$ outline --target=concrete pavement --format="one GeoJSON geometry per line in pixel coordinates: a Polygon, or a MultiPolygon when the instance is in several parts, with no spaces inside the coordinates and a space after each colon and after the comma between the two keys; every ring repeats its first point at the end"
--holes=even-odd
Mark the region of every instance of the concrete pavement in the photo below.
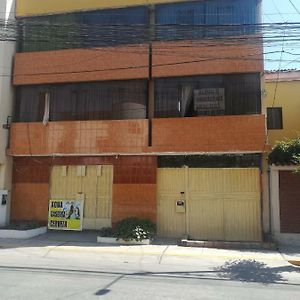
{"type": "Polygon", "coordinates": [[[142,255],[155,256],[163,258],[168,257],[182,257],[206,260],[208,259],[223,260],[252,260],[282,263],[286,263],[289,261],[300,261],[300,248],[294,247],[281,247],[278,251],[270,250],[236,250],[205,248],[183,247],[176,245],[176,241],[169,239],[164,243],[160,240],[157,244],[153,245],[133,246],[99,244],[95,242],[95,233],[91,232],[84,234],[51,232],[44,235],[27,240],[5,239],[0,239],[0,250],[11,249],[15,248],[27,252],[40,252],[41,254],[53,252],[62,253],[76,253],[84,255],[99,254],[112,254],[116,255],[120,254],[125,255],[137,256],[142,255]]]}
{"type": "Polygon", "coordinates": [[[103,245],[93,242],[94,237],[85,235],[83,240],[79,241],[75,236],[55,234],[47,234],[30,240],[0,240],[0,299],[89,299],[102,297],[108,299],[223,299],[298,299],[300,292],[300,269],[289,264],[287,260],[300,258],[299,250],[290,248],[282,252],[278,251],[236,250],[179,247],[170,241],[166,244],[143,246],[127,246],[103,245]]]}

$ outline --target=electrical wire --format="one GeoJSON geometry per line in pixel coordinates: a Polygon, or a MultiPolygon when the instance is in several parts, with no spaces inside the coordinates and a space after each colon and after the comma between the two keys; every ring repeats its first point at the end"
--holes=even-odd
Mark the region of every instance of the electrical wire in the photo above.
{"type": "Polygon", "coordinates": [[[291,1],[293,0],[288,0],[298,14],[300,14],[300,12],[293,2],[291,1]]]}

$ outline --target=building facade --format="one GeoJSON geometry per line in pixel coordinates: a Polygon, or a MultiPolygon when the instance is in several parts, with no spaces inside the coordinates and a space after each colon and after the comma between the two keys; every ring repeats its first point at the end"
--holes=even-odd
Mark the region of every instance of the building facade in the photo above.
{"type": "MultiPolygon", "coordinates": [[[[268,128],[268,139],[270,144],[274,146],[276,142],[300,138],[300,102],[299,98],[300,86],[300,72],[295,70],[287,70],[279,72],[267,72],[265,75],[266,102],[267,106],[268,128]]],[[[300,245],[300,224],[299,220],[300,208],[300,196],[299,192],[300,186],[300,175],[295,171],[299,168],[295,166],[273,166],[270,166],[270,173],[271,221],[271,230],[274,240],[284,244],[300,245]]]]}
{"type": "Polygon", "coordinates": [[[265,77],[266,100],[268,115],[268,134],[269,142],[272,146],[278,141],[289,139],[294,139],[300,137],[300,119],[299,121],[300,109],[299,93],[300,91],[300,72],[295,70],[286,70],[288,71],[274,72],[266,72],[265,77]]]}
{"type": "Polygon", "coordinates": [[[12,220],[35,220],[46,223],[49,199],[74,199],[79,196],[85,199],[83,229],[95,229],[113,225],[124,218],[132,216],[150,219],[158,224],[158,235],[179,237],[186,236],[199,239],[260,241],[268,230],[267,208],[269,204],[262,188],[264,159],[263,154],[266,150],[266,128],[261,96],[261,78],[263,70],[262,40],[258,25],[261,15],[259,0],[197,1],[138,0],[126,1],[51,1],[17,0],[19,43],[14,66],[14,84],[17,90],[14,122],[11,129],[10,154],[14,159],[13,177],[12,220]]]}
{"type": "Polygon", "coordinates": [[[9,220],[10,195],[11,185],[11,180],[12,160],[5,154],[8,147],[8,137],[9,131],[6,125],[10,122],[10,117],[12,116],[13,102],[13,91],[11,73],[12,75],[13,58],[15,50],[15,45],[12,26],[14,19],[15,3],[11,0],[6,0],[0,2],[0,22],[1,26],[0,33],[1,37],[0,44],[0,226],[6,225],[9,220]]]}

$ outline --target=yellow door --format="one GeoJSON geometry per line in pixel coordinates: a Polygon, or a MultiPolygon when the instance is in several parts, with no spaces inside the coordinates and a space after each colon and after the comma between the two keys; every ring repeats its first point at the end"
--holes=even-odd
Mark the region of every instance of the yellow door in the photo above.
{"type": "Polygon", "coordinates": [[[199,239],[238,241],[261,241],[260,186],[260,176],[259,169],[251,168],[226,168],[222,169],[210,168],[206,169],[189,169],[189,184],[188,182],[189,196],[188,203],[190,215],[189,216],[189,233],[192,238],[199,239]]]}
{"type": "Polygon", "coordinates": [[[158,201],[158,232],[160,236],[181,237],[187,233],[192,239],[209,240],[250,241],[261,241],[260,176],[259,169],[253,168],[246,169],[246,168],[189,168],[171,169],[158,169],[158,193],[157,197],[158,201]],[[185,202],[185,212],[176,212],[176,202],[180,197],[182,191],[184,192],[185,202]]]}
{"type": "Polygon", "coordinates": [[[186,190],[185,183],[185,169],[166,168],[158,169],[157,178],[157,191],[158,219],[157,223],[158,235],[166,237],[183,237],[186,233],[186,218],[185,213],[176,213],[176,202],[181,198],[181,192],[184,192],[186,190]]]}
{"type": "Polygon", "coordinates": [[[107,226],[111,226],[112,189],[113,175],[113,166],[102,165],[104,166],[55,166],[52,168],[50,185],[50,198],[53,199],[70,199],[68,200],[76,199],[78,194],[82,192],[84,199],[83,229],[98,229],[107,226]]]}

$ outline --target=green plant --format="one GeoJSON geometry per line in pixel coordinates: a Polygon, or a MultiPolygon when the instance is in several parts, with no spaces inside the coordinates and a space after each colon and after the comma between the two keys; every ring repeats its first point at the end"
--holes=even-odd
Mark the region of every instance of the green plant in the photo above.
{"type": "Polygon", "coordinates": [[[268,159],[270,164],[281,165],[299,165],[300,163],[300,138],[296,138],[298,139],[295,139],[283,141],[278,142],[273,148],[269,155],[268,159]]]}
{"type": "Polygon", "coordinates": [[[126,241],[130,241],[134,240],[139,242],[145,239],[149,239],[153,237],[155,235],[156,231],[156,226],[153,222],[149,220],[139,219],[134,217],[130,217],[130,218],[125,219],[117,223],[114,229],[114,236],[118,239],[122,239],[126,241]]]}

